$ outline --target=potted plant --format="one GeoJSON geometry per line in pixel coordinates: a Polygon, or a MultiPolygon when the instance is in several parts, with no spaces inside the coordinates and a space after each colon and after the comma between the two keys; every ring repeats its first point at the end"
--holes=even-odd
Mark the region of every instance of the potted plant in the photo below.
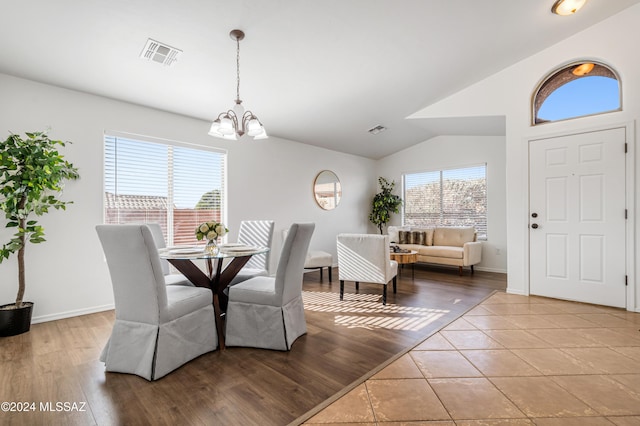
{"type": "Polygon", "coordinates": [[[402,202],[400,196],[392,194],[395,183],[393,180],[390,184],[384,177],[379,177],[378,181],[381,188],[381,192],[377,193],[372,200],[372,211],[369,216],[369,220],[379,228],[381,234],[383,234],[383,228],[390,220],[391,213],[398,213],[402,202]]]}
{"type": "Polygon", "coordinates": [[[0,306],[0,337],[19,334],[29,331],[33,302],[23,302],[25,290],[25,249],[28,242],[36,244],[45,241],[43,227],[29,217],[45,215],[52,208],[64,210],[71,201],[62,201],[56,197],[62,192],[64,180],[80,178],[77,169],[58,152],[57,147],[65,147],[65,142],[50,139],[46,132],[26,133],[25,139],[13,133],[5,140],[0,143],[0,208],[5,214],[7,221],[5,228],[16,228],[17,232],[13,236],[0,250],[0,264],[16,252],[18,265],[18,290],[15,303],[0,306]]]}

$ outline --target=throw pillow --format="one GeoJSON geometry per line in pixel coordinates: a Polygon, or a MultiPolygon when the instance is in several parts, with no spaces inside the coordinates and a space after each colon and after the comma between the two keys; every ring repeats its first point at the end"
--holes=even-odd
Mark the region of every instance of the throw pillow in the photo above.
{"type": "Polygon", "coordinates": [[[412,244],[422,245],[426,245],[426,233],[422,231],[413,231],[411,232],[412,236],[412,244]]]}
{"type": "Polygon", "coordinates": [[[399,231],[399,241],[397,241],[401,244],[412,244],[412,233],[409,231],[399,231]]]}

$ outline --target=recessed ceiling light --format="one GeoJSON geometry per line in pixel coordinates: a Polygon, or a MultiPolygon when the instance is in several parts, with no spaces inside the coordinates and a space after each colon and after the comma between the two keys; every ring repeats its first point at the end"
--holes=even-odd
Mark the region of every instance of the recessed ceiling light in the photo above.
{"type": "Polygon", "coordinates": [[[552,7],[552,12],[559,15],[564,16],[570,15],[575,13],[584,6],[587,0],[557,0],[552,7]]]}
{"type": "Polygon", "coordinates": [[[148,39],[143,49],[140,54],[140,58],[162,64],[169,67],[175,63],[182,52],[182,50],[178,49],[152,39],[148,39]]]}
{"type": "Polygon", "coordinates": [[[368,130],[368,132],[374,135],[375,135],[384,131],[388,129],[387,128],[381,125],[378,125],[368,130]]]}

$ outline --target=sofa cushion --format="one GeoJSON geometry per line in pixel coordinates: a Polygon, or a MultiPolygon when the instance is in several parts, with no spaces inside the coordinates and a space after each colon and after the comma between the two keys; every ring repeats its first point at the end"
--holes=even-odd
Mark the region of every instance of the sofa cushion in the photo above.
{"type": "Polygon", "coordinates": [[[452,227],[448,228],[435,228],[433,236],[433,246],[444,246],[463,247],[465,243],[475,241],[475,228],[471,227],[465,227],[455,228],[452,227]]]}
{"type": "Polygon", "coordinates": [[[421,255],[422,254],[428,256],[448,258],[462,259],[464,255],[464,251],[462,247],[446,246],[431,246],[419,251],[421,255]]]}
{"type": "Polygon", "coordinates": [[[416,251],[420,254],[422,253],[423,249],[427,249],[428,247],[424,245],[410,244],[403,244],[399,246],[401,249],[408,250],[416,251]]]}

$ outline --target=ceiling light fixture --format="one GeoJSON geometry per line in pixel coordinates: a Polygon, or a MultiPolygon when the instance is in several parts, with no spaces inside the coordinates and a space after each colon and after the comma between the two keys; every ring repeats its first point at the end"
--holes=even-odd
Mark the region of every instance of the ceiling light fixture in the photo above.
{"type": "Polygon", "coordinates": [[[584,63],[577,66],[572,70],[572,74],[576,75],[577,76],[583,76],[588,74],[594,69],[595,65],[596,64],[590,63],[584,63]]]}
{"type": "Polygon", "coordinates": [[[563,16],[571,15],[575,13],[583,7],[587,0],[557,0],[552,7],[551,11],[555,14],[563,16]]]}
{"type": "Polygon", "coordinates": [[[237,42],[237,56],[236,60],[237,72],[237,94],[234,107],[228,111],[220,113],[212,124],[208,134],[215,137],[232,140],[236,140],[246,134],[256,139],[267,139],[268,136],[262,124],[257,117],[250,111],[245,111],[239,96],[240,82],[240,42],[245,36],[244,32],[235,28],[230,33],[230,37],[237,42]]]}

